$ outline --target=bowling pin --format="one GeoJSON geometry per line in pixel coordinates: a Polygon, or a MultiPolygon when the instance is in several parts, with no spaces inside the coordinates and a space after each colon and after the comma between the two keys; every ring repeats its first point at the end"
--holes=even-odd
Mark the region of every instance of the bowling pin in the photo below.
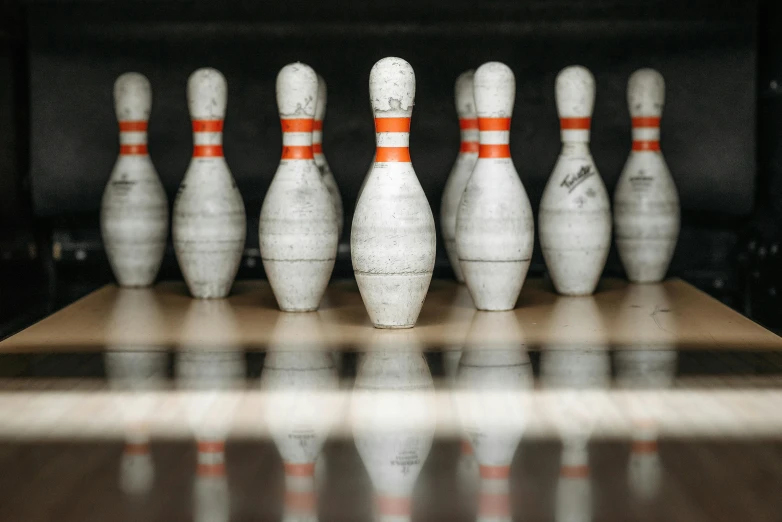
{"type": "Polygon", "coordinates": [[[325,80],[318,74],[318,95],[315,113],[313,136],[313,151],[315,163],[321,173],[321,177],[328,190],[333,202],[338,226],[338,239],[341,239],[344,225],[344,215],[343,204],[340,192],[333,174],[327,161],[322,149],[323,121],[325,116],[327,99],[327,86],[325,80]]]}
{"type": "Polygon", "coordinates": [[[455,84],[455,100],[461,135],[460,151],[446,181],[441,203],[440,220],[446,251],[457,281],[463,283],[464,279],[457,253],[455,236],[457,211],[465,187],[472,173],[478,158],[478,125],[475,107],[473,84],[474,70],[468,70],[458,77],[455,84]]]}
{"type": "Polygon", "coordinates": [[[246,219],[243,201],[223,155],[222,134],[227,98],[227,84],[222,74],[215,69],[205,68],[193,72],[188,81],[187,95],[194,136],[193,156],[175,200],[172,231],[175,250],[180,267],[191,294],[197,298],[222,298],[229,294],[240,263],[246,237],[246,219]]]}
{"type": "Polygon", "coordinates": [[[511,159],[509,144],[510,123],[515,97],[515,76],[507,66],[498,62],[488,62],[477,69],[474,80],[475,100],[480,138],[479,153],[475,168],[465,187],[459,206],[456,222],[456,241],[459,260],[466,284],[478,310],[500,311],[514,308],[529,268],[534,242],[533,212],[528,197],[511,159]]]}
{"type": "Polygon", "coordinates": [[[120,151],[103,194],[101,208],[101,232],[108,259],[119,285],[128,287],[149,286],[154,282],[164,256],[168,231],[168,203],[165,191],[148,153],[147,146],[147,128],[151,107],[151,88],[148,79],[141,74],[132,72],[121,75],[114,84],[114,100],[120,135],[120,151]]]}
{"type": "Polygon", "coordinates": [[[409,328],[415,325],[431,281],[435,258],[435,228],[433,216],[425,195],[410,161],[409,146],[410,121],[415,95],[415,76],[412,67],[404,59],[389,57],[378,61],[370,72],[370,95],[375,118],[377,150],[375,162],[356,206],[351,233],[351,257],[359,290],[373,325],[378,328],[409,328]]]}
{"type": "Polygon", "coordinates": [[[614,225],[618,253],[630,281],[638,283],[658,282],[664,278],[674,252],[680,228],[680,210],[678,193],[673,179],[660,149],[660,122],[665,96],[665,86],[662,74],[652,69],[640,69],[631,76],[628,83],[628,104],[632,122],[632,150],[617,183],[614,199],[614,225]]]}
{"type": "Polygon", "coordinates": [[[611,226],[610,205],[606,189],[594,162],[589,147],[591,119],[595,96],[595,81],[590,71],[584,67],[572,66],[561,71],[556,80],[556,101],[561,127],[562,150],[542,195],[539,213],[539,226],[540,242],[548,272],[557,292],[566,295],[588,295],[594,292],[607,259],[611,238],[611,226]]]}
{"type": "Polygon", "coordinates": [[[277,99],[283,134],[282,158],[262,205],[259,228],[260,251],[264,269],[280,309],[289,312],[313,311],[317,309],[328,284],[335,262],[338,239],[338,228],[333,201],[314,161],[312,141],[318,87],[316,74],[313,69],[303,63],[293,63],[282,68],[277,77],[276,87],[277,99]]]}

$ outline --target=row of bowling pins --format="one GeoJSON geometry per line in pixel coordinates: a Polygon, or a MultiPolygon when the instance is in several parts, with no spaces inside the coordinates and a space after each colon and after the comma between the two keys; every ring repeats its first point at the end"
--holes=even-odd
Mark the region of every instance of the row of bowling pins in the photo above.
{"type": "MultiPolygon", "coordinates": [[[[463,147],[443,194],[443,228],[447,248],[457,274],[464,277],[477,308],[484,310],[513,309],[529,267],[535,231],[529,201],[510,157],[509,131],[515,93],[515,77],[507,65],[491,62],[457,80],[457,108],[464,126],[463,147]]],[[[431,281],[435,256],[435,228],[431,210],[409,159],[409,133],[416,81],[411,65],[398,57],[377,61],[370,74],[370,94],[375,120],[377,146],[375,159],[360,191],[351,231],[351,255],[359,291],[375,327],[414,327],[431,281]]],[[[325,83],[307,66],[296,62],[282,69],[277,78],[277,98],[283,130],[283,156],[262,207],[259,234],[262,262],[281,310],[306,311],[317,309],[333,269],[341,223],[341,201],[324,157],[318,170],[312,145],[317,111],[321,119],[325,108],[325,83]]],[[[222,155],[222,124],[226,100],[226,81],[216,70],[197,70],[188,81],[188,99],[194,130],[194,155],[174,204],[173,237],[178,260],[192,294],[197,297],[224,297],[229,292],[240,261],[245,239],[244,206],[222,155]]],[[[605,263],[611,239],[610,207],[605,189],[589,152],[589,128],[595,93],[594,77],[583,67],[569,67],[557,76],[557,104],[562,124],[563,149],[541,201],[540,240],[551,278],[560,294],[581,295],[593,292],[605,263]]],[[[146,125],[150,104],[149,83],[138,75],[118,79],[115,94],[121,133],[121,152],[103,199],[102,229],[110,260],[121,285],[150,285],[160,265],[167,231],[166,198],[146,151],[146,125]]],[[[659,118],[663,102],[662,77],[651,71],[642,71],[631,78],[629,99],[634,120],[634,149],[616,192],[617,244],[632,280],[646,281],[662,278],[672,255],[679,229],[678,196],[659,148],[659,118]]]]}
{"type": "MultiPolygon", "coordinates": [[[[437,415],[432,377],[425,358],[416,350],[383,349],[362,355],[350,409],[356,446],[376,491],[380,518],[407,519],[417,480],[432,445],[437,415]]],[[[525,404],[523,392],[531,387],[531,367],[523,348],[492,350],[479,349],[444,353],[446,371],[454,391],[454,401],[468,438],[459,467],[459,480],[471,492],[481,492],[479,516],[506,518],[511,513],[507,501],[511,464],[525,429],[525,404]],[[494,499],[485,507],[485,496],[494,499]]],[[[261,387],[269,396],[264,417],[284,463],[286,491],[286,513],[315,516],[316,483],[325,479],[320,452],[340,407],[331,394],[338,386],[334,359],[325,351],[270,351],[261,376],[261,387]]],[[[178,354],[177,374],[180,385],[189,390],[200,390],[187,399],[188,419],[198,441],[195,493],[196,515],[210,513],[209,520],[229,520],[230,507],[224,452],[227,429],[239,401],[225,401],[225,396],[245,374],[241,352],[192,351],[178,354]]],[[[573,388],[574,396],[551,414],[559,426],[563,441],[556,505],[557,520],[589,520],[591,516],[588,447],[591,429],[579,411],[583,406],[577,398],[583,388],[606,388],[611,373],[607,350],[571,350],[544,353],[541,370],[544,386],[573,388]]],[[[155,406],[142,392],[165,386],[166,353],[121,351],[105,355],[110,380],[116,388],[136,390],[137,395],[123,395],[118,406],[126,415],[129,428],[120,474],[122,488],[130,493],[149,491],[154,477],[148,434],[143,430],[145,413],[155,406]]],[[[634,404],[633,448],[628,466],[630,486],[642,499],[654,496],[659,487],[660,465],[656,444],[655,415],[641,404],[634,404]]],[[[623,353],[618,364],[622,386],[669,387],[675,367],[675,351],[635,351],[623,353]]]]}
{"type": "MultiPolygon", "coordinates": [[[[455,94],[462,135],[461,151],[448,179],[442,196],[441,222],[449,258],[459,280],[466,283],[478,310],[509,310],[515,306],[529,267],[534,243],[534,223],[529,199],[512,161],[508,141],[515,96],[515,77],[508,67],[495,61],[463,74],[456,81],[455,94]]],[[[539,238],[548,273],[557,291],[565,295],[587,295],[593,293],[604,269],[611,243],[612,219],[608,194],[589,150],[591,120],[596,90],[594,77],[585,67],[575,66],[562,70],[556,79],[556,102],[561,128],[562,150],[541,198],[538,220],[539,238]]],[[[659,146],[660,121],[664,100],[664,80],[656,70],[642,69],[631,75],[628,85],[628,103],[632,120],[633,146],[615,190],[613,221],[618,252],[631,282],[658,282],[665,276],[678,238],[680,219],[678,193],[659,146]]]]}
{"type": "MultiPolygon", "coordinates": [[[[283,152],[281,161],[261,211],[260,241],[264,267],[283,311],[315,310],[332,270],[342,226],[342,203],[338,188],[320,147],[321,126],[326,106],[326,85],[309,66],[297,63],[283,67],[277,78],[277,100],[283,128],[283,152]]],[[[223,155],[222,135],[227,99],[227,84],[220,71],[206,68],[195,71],[188,80],[187,96],[194,137],[193,156],[179,189],[174,206],[172,224],[173,241],[179,265],[192,295],[199,298],[225,297],[231,289],[244,250],[246,227],[244,203],[223,155]]],[[[147,152],[147,124],[151,107],[151,88],[148,80],[139,73],[127,73],[118,78],[114,87],[115,108],[120,130],[120,153],[104,192],[101,210],[101,231],[109,260],[120,286],[148,286],[154,281],[163,258],[168,232],[168,205],[164,189],[147,152]]]]}

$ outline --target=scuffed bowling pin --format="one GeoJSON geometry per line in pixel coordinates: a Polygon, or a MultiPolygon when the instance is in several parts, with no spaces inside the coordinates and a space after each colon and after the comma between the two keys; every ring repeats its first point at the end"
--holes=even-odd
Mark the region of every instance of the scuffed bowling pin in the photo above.
{"type": "Polygon", "coordinates": [[[590,71],[581,66],[572,66],[561,71],[556,80],[556,100],[561,126],[562,150],[542,196],[539,213],[539,235],[546,266],[557,292],[566,295],[587,295],[594,292],[607,259],[611,238],[611,220],[609,200],[606,189],[594,162],[589,147],[591,120],[595,96],[595,81],[590,71]]]}
{"type": "Polygon", "coordinates": [[[277,77],[276,93],[283,134],[282,159],[264,199],[260,216],[259,235],[261,257],[265,271],[281,311],[316,311],[327,286],[335,263],[338,238],[338,229],[333,202],[314,160],[312,142],[317,91],[317,76],[313,69],[303,63],[293,63],[282,68],[277,77]]]}
{"type": "Polygon", "coordinates": [[[338,228],[338,239],[341,239],[344,225],[344,214],[342,198],[337,184],[332,171],[322,150],[323,122],[325,116],[327,100],[327,86],[325,80],[318,74],[318,93],[313,132],[313,146],[314,160],[321,174],[321,178],[328,190],[334,205],[338,228]]]}
{"type": "Polygon", "coordinates": [[[428,289],[434,268],[436,239],[433,215],[410,160],[409,147],[410,120],[415,96],[415,76],[412,67],[403,59],[390,57],[378,61],[370,72],[370,93],[375,119],[377,148],[375,162],[356,206],[351,233],[351,253],[354,271],[362,299],[372,322],[376,328],[409,328],[415,325],[428,289]]]}
{"type": "Polygon", "coordinates": [[[477,69],[474,81],[475,99],[480,137],[479,157],[463,193],[456,220],[456,241],[459,258],[466,284],[478,310],[500,311],[514,308],[529,268],[534,242],[533,212],[528,197],[511,159],[509,144],[510,124],[515,96],[515,76],[507,66],[498,62],[488,62],[477,69]]]}
{"type": "Polygon", "coordinates": [[[111,267],[120,286],[131,287],[152,285],[157,275],[165,252],[168,229],[168,203],[165,191],[148,153],[147,146],[147,128],[151,107],[151,88],[148,79],[141,74],[132,72],[121,75],[116,81],[114,87],[114,99],[120,134],[120,151],[103,195],[101,209],[101,233],[111,267]]]}
{"type": "Polygon", "coordinates": [[[632,122],[632,150],[617,183],[614,199],[614,224],[618,253],[630,281],[638,283],[657,282],[664,278],[674,252],[680,228],[680,210],[678,193],[673,179],[660,149],[660,122],[665,96],[665,84],[662,75],[653,69],[640,69],[631,76],[628,83],[628,104],[632,122]]]}
{"type": "Polygon", "coordinates": [[[193,156],[176,198],[172,227],[173,241],[179,265],[191,294],[198,298],[222,298],[229,294],[240,263],[246,236],[246,220],[244,203],[223,155],[222,134],[227,98],[227,84],[222,74],[215,69],[205,68],[196,71],[189,77],[187,95],[194,136],[193,156]]]}
{"type": "Polygon", "coordinates": [[[440,220],[446,251],[457,281],[464,283],[464,278],[458,258],[455,236],[457,211],[465,187],[472,173],[478,158],[478,123],[475,108],[473,85],[474,70],[468,70],[458,77],[455,84],[455,100],[461,135],[460,151],[445,184],[441,203],[440,220]]]}

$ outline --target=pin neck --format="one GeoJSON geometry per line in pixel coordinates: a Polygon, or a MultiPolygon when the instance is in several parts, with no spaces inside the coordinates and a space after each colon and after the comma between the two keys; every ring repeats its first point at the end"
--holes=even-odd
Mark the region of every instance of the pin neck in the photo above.
{"type": "Polygon", "coordinates": [[[212,158],[223,157],[222,135],[224,123],[222,119],[192,119],[192,125],[194,140],[193,158],[212,158]]]}
{"type": "Polygon", "coordinates": [[[463,153],[479,153],[479,140],[478,121],[477,117],[470,117],[468,118],[459,118],[461,139],[460,152],[463,153]]]}
{"type": "Polygon", "coordinates": [[[120,156],[144,156],[148,155],[147,140],[147,130],[148,124],[146,120],[124,120],[119,122],[119,132],[120,156]]]}
{"type": "Polygon", "coordinates": [[[314,118],[281,118],[282,136],[282,160],[310,160],[314,159],[313,142],[314,118]]]}
{"type": "Polygon", "coordinates": [[[632,150],[635,152],[660,152],[660,122],[661,120],[659,116],[640,116],[632,118],[632,150]]]}
{"type": "Polygon", "coordinates": [[[376,140],[377,148],[375,161],[379,163],[384,162],[392,162],[407,163],[411,162],[409,148],[410,117],[375,117],[376,140]]]}
{"type": "Polygon", "coordinates": [[[511,117],[478,117],[479,141],[479,158],[490,158],[495,159],[510,158],[509,135],[511,121],[511,117]]]}

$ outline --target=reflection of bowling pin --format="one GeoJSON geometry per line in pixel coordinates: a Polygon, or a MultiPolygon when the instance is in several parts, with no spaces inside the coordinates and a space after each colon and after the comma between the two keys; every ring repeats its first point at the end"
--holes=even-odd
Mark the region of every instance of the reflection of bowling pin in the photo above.
{"type": "Polygon", "coordinates": [[[512,161],[509,144],[510,124],[515,97],[515,78],[510,68],[500,62],[490,62],[478,67],[474,79],[475,102],[480,136],[479,156],[473,172],[466,185],[459,206],[456,221],[456,241],[459,260],[465,281],[478,310],[509,310],[514,308],[529,268],[534,241],[533,213],[527,194],[512,161]]]}
{"type": "Polygon", "coordinates": [[[555,522],[587,522],[593,519],[592,497],[592,487],[588,457],[587,440],[577,436],[564,439],[560,465],[560,472],[555,495],[555,522]]]}
{"type": "MultiPolygon", "coordinates": [[[[107,377],[112,389],[120,393],[117,400],[117,406],[123,417],[125,436],[125,444],[120,464],[120,474],[119,481],[121,490],[128,494],[139,494],[146,493],[151,489],[154,479],[154,464],[150,450],[149,441],[148,417],[157,404],[154,393],[161,389],[165,381],[166,356],[165,352],[145,351],[131,351],[133,347],[125,346],[110,347],[104,355],[107,377]],[[111,351],[113,347],[123,351],[111,351]]],[[[140,350],[146,347],[135,347],[140,350]]]]}
{"type": "Polygon", "coordinates": [[[149,419],[158,404],[158,392],[165,386],[167,354],[150,345],[147,336],[154,337],[166,326],[161,318],[155,292],[150,289],[123,288],[118,291],[109,320],[106,337],[106,350],[104,357],[107,378],[112,391],[117,395],[116,406],[122,416],[125,435],[125,445],[121,459],[119,482],[121,490],[128,494],[141,494],[150,491],[154,480],[154,464],[150,450],[149,419]]]}
{"type": "Polygon", "coordinates": [[[313,148],[314,160],[321,174],[321,178],[328,190],[334,205],[338,228],[338,239],[341,239],[344,223],[344,213],[342,200],[338,186],[322,149],[323,121],[325,116],[327,99],[327,86],[325,80],[318,74],[318,94],[313,131],[313,148]]]}
{"type": "Polygon", "coordinates": [[[116,80],[114,87],[114,99],[120,134],[120,151],[102,198],[101,213],[101,231],[108,258],[118,283],[122,286],[148,286],[154,282],[164,255],[168,230],[168,203],[165,191],[147,151],[147,127],[151,106],[151,89],[148,79],[139,73],[125,73],[116,80]]]}
{"type": "Polygon", "coordinates": [[[363,357],[358,370],[351,402],[352,422],[356,447],[369,475],[377,495],[377,507],[382,520],[409,519],[411,498],[417,478],[431,449],[436,421],[433,380],[429,368],[411,331],[384,331],[376,333],[369,351],[363,357]]]}
{"type": "Polygon", "coordinates": [[[478,508],[476,522],[512,522],[511,509],[509,492],[510,488],[509,477],[503,478],[481,478],[479,485],[478,508]]]}
{"type": "Polygon", "coordinates": [[[375,119],[377,147],[376,158],[355,210],[351,234],[351,253],[354,271],[363,302],[374,326],[380,328],[409,328],[415,326],[431,280],[435,259],[435,227],[431,209],[411,163],[409,151],[409,131],[415,93],[415,76],[410,64],[399,58],[384,58],[375,64],[370,74],[370,93],[375,119]]]}
{"type": "Polygon", "coordinates": [[[206,68],[195,71],[188,80],[188,104],[192,121],[194,140],[193,156],[176,197],[172,225],[172,236],[179,265],[191,294],[198,298],[220,298],[228,295],[239,267],[246,237],[246,219],[243,201],[223,155],[222,135],[227,97],[227,83],[218,70],[206,68]]]}
{"type": "Polygon", "coordinates": [[[183,342],[177,355],[176,374],[179,388],[183,393],[184,407],[188,423],[197,441],[197,465],[193,491],[194,520],[208,522],[230,520],[230,497],[225,465],[225,443],[239,400],[239,391],[242,386],[245,373],[245,361],[235,336],[236,322],[232,309],[225,300],[192,301],[185,318],[181,335],[183,342]],[[220,339],[220,344],[212,344],[210,337],[220,339]]]}
{"type": "Polygon", "coordinates": [[[457,78],[455,86],[455,95],[456,107],[461,133],[461,144],[459,153],[446,181],[442,196],[440,222],[447,254],[457,281],[465,282],[458,259],[455,236],[457,210],[466,184],[470,177],[478,157],[478,127],[473,90],[473,84],[474,70],[468,70],[457,78]]]}
{"type": "Polygon", "coordinates": [[[261,256],[264,268],[278,304],[283,311],[311,311],[317,309],[328,284],[335,262],[338,239],[338,226],[332,199],[313,158],[312,136],[317,95],[317,75],[308,65],[294,62],[282,68],[277,77],[276,93],[283,134],[282,158],[264,200],[260,215],[259,234],[261,256]]]}
{"type": "Polygon", "coordinates": [[[632,75],[628,83],[628,102],[632,123],[633,140],[631,153],[617,183],[614,199],[614,221],[617,249],[628,277],[633,282],[657,282],[663,279],[672,258],[678,237],[680,222],[679,200],[676,186],[660,149],[660,122],[665,96],[665,86],[662,74],[652,69],[640,69],[632,75]]]}
{"type": "MultiPolygon", "coordinates": [[[[331,353],[318,344],[305,345],[296,341],[302,333],[320,330],[318,315],[314,313],[304,314],[280,314],[272,336],[261,377],[261,386],[267,395],[266,422],[284,463],[287,484],[297,492],[308,495],[315,481],[316,463],[322,468],[319,456],[338,411],[335,396],[338,385],[338,377],[331,353]]],[[[306,507],[307,503],[302,504],[295,502],[299,507],[306,507]]],[[[323,470],[319,468],[318,472],[322,480],[323,470]]]]}
{"type": "MultiPolygon", "coordinates": [[[[658,400],[660,392],[670,388],[673,384],[676,371],[677,355],[674,344],[657,343],[646,345],[634,345],[620,348],[615,354],[617,373],[617,386],[632,391],[626,403],[626,409],[632,425],[631,432],[632,443],[628,466],[628,480],[631,492],[638,498],[644,500],[653,500],[658,494],[662,479],[662,469],[657,440],[657,428],[662,411],[658,400]]],[[[651,285],[637,285],[624,301],[619,321],[627,315],[635,315],[636,309],[631,306],[639,298],[647,303],[654,303],[654,313],[669,309],[669,301],[665,291],[651,285]]],[[[653,318],[653,325],[646,324],[650,334],[656,334],[650,330],[659,327],[658,322],[666,327],[671,327],[663,319],[653,318]]],[[[643,340],[645,332],[641,329],[639,337],[643,340]]],[[[638,330],[638,321],[632,321],[638,330]]]]}
{"type": "Polygon", "coordinates": [[[469,437],[483,479],[505,479],[509,476],[510,466],[526,425],[526,390],[531,386],[532,378],[530,361],[523,346],[518,344],[510,345],[496,336],[507,336],[509,331],[520,330],[514,314],[510,312],[502,313],[477,312],[474,316],[467,343],[459,365],[457,401],[464,429],[469,437]]]}
{"type": "Polygon", "coordinates": [[[595,81],[590,71],[583,67],[573,66],[560,71],[556,81],[556,100],[561,126],[562,150],[541,198],[539,213],[539,237],[548,272],[558,293],[566,295],[587,295],[594,292],[607,260],[611,239],[611,222],[609,197],[589,149],[591,119],[595,97],[595,81]]]}

